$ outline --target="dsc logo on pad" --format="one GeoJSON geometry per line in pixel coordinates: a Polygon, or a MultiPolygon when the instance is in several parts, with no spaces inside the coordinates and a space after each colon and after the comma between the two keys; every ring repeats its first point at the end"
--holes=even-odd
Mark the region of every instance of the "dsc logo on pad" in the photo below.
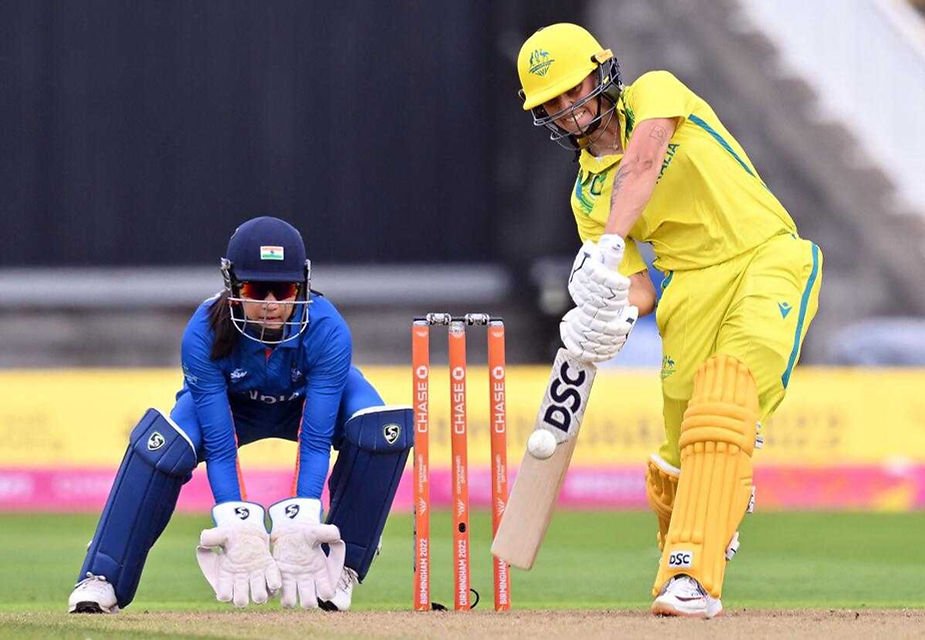
{"type": "Polygon", "coordinates": [[[668,564],[669,568],[691,568],[693,565],[693,551],[685,551],[673,551],[669,556],[668,564]]]}

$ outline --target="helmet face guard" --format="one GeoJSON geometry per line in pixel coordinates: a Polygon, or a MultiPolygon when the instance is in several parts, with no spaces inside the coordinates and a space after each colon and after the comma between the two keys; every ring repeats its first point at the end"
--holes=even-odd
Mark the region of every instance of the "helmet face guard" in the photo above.
{"type": "MultiPolygon", "coordinates": [[[[243,292],[245,281],[238,280],[235,274],[233,263],[227,258],[221,258],[220,267],[224,282],[232,322],[240,334],[249,339],[267,345],[277,345],[299,338],[307,329],[309,320],[311,261],[306,258],[304,268],[304,277],[296,283],[297,287],[295,298],[291,300],[277,300],[273,302],[267,302],[266,297],[259,299],[246,297],[243,292]],[[268,306],[272,304],[290,308],[286,320],[279,322],[280,328],[268,328],[263,318],[249,319],[245,310],[245,305],[262,305],[265,319],[268,306]]],[[[273,282],[261,280],[257,282],[273,282]]],[[[269,288],[274,288],[270,283],[269,288]]]]}
{"type": "MultiPolygon", "coordinates": [[[[531,108],[534,126],[547,128],[550,132],[550,140],[571,151],[577,151],[587,146],[589,137],[603,124],[606,128],[615,112],[617,102],[622,89],[619,66],[616,58],[611,57],[597,65],[598,83],[591,92],[570,106],[555,113],[549,115],[542,104],[531,108]],[[557,120],[571,118],[577,123],[575,112],[591,101],[599,98],[598,113],[585,127],[578,127],[582,134],[576,135],[556,124],[557,120]]],[[[520,95],[524,97],[522,89],[520,95]]]]}

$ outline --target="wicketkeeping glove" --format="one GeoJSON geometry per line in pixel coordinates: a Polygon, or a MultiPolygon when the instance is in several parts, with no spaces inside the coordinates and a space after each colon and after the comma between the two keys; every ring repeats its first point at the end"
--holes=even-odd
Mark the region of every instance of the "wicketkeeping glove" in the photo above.
{"type": "Polygon", "coordinates": [[[297,603],[303,608],[318,608],[318,600],[331,600],[334,596],[338,581],[343,571],[346,549],[338,528],[334,525],[321,523],[321,505],[319,499],[293,498],[272,505],[269,510],[272,524],[271,535],[273,554],[282,577],[281,605],[285,607],[295,607],[297,603]],[[329,555],[325,554],[321,544],[329,545],[329,555]]]}
{"type": "Polygon", "coordinates": [[[225,602],[232,601],[235,606],[243,607],[252,601],[257,604],[265,603],[271,594],[281,587],[281,576],[269,549],[269,540],[264,521],[264,508],[258,504],[243,502],[226,502],[213,507],[212,514],[217,527],[202,531],[197,552],[197,560],[204,575],[216,594],[217,600],[225,602]]]}

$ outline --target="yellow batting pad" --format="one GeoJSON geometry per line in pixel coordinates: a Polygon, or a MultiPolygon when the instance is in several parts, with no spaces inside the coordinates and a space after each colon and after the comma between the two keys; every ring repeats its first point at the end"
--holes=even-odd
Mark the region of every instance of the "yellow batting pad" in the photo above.
{"type": "Polygon", "coordinates": [[[680,470],[666,462],[656,454],[652,454],[647,462],[646,481],[646,493],[649,505],[656,515],[658,520],[657,542],[659,549],[663,550],[669,527],[676,494],[680,470]]]}
{"type": "Polygon", "coordinates": [[[653,592],[655,596],[668,579],[677,574],[685,574],[697,579],[713,597],[721,597],[726,562],[725,549],[746,512],[752,491],[752,454],[754,450],[759,407],[756,383],[748,368],[736,359],[716,354],[708,359],[695,374],[694,389],[682,422],[680,439],[681,469],[674,509],[653,592]]]}

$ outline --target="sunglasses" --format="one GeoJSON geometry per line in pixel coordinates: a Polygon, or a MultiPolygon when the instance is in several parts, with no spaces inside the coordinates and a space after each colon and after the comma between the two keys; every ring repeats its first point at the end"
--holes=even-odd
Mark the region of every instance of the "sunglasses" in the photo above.
{"type": "Polygon", "coordinates": [[[277,301],[295,297],[298,293],[299,289],[299,283],[293,282],[242,282],[240,286],[240,293],[241,297],[253,300],[264,300],[272,293],[277,301]]]}

